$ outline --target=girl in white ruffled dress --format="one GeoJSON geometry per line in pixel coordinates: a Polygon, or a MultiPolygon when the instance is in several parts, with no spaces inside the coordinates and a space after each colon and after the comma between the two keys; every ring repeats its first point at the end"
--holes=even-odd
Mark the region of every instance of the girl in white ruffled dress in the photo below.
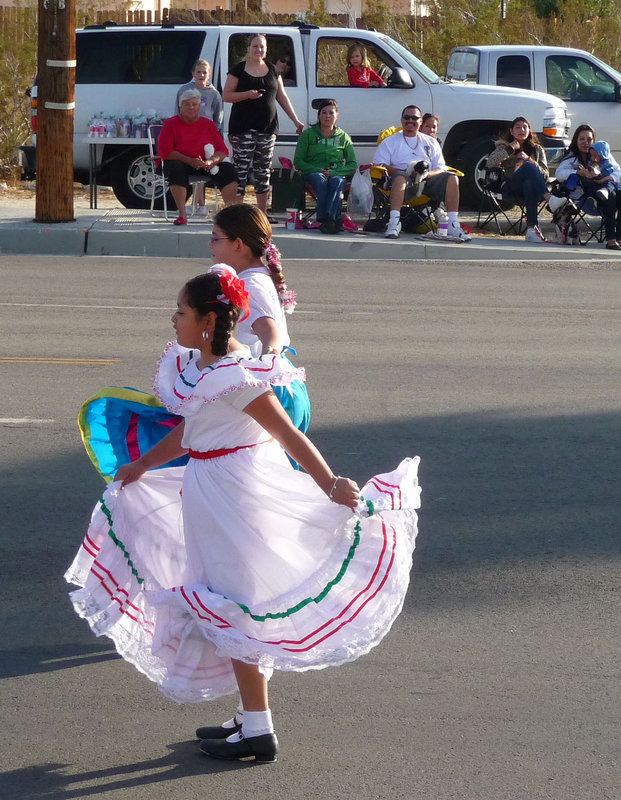
{"type": "Polygon", "coordinates": [[[416,475],[418,458],[404,459],[394,472],[373,477],[360,491],[354,481],[335,475],[312,443],[295,428],[269,388],[304,376],[273,353],[258,359],[248,359],[230,334],[248,299],[241,280],[224,272],[197,276],[182,288],[173,322],[178,342],[167,345],[154,381],[155,392],[169,410],[184,417],[184,422],[135,462],[122,466],[96,506],[85,539],[65,579],[81,587],[70,595],[75,608],[97,634],[111,636],[119,653],[156,683],[167,696],[181,703],[215,699],[239,689],[241,701],[235,716],[220,726],[198,729],[201,751],[214,758],[275,761],[278,747],[268,703],[267,682],[274,669],[301,671],[346,663],[366,653],[382,639],[400,611],[408,585],[420,494],[416,475]],[[191,457],[186,467],[154,469],[187,451],[191,457]],[[301,464],[306,473],[293,470],[284,451],[301,464]]]}

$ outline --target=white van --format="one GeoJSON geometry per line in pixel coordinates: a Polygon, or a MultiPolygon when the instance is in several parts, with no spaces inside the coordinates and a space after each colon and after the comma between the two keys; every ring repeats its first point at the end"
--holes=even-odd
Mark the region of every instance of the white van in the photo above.
{"type": "MultiPolygon", "coordinates": [[[[339,103],[340,125],[351,135],[359,164],[371,163],[379,131],[398,122],[403,107],[412,104],[440,116],[440,136],[447,162],[463,171],[462,198],[479,203],[478,163],[490,151],[490,141],[515,115],[517,92],[508,89],[447,83],[395,40],[374,30],[323,28],[298,23],[289,26],[193,25],[124,26],[108,23],[77,31],[77,64],[75,93],[74,164],[77,180],[87,180],[89,161],[88,133],[90,120],[95,116],[114,117],[136,111],[154,111],[162,117],[172,116],[177,88],[189,80],[195,59],[206,58],[212,66],[212,83],[221,91],[229,66],[244,58],[249,34],[259,32],[267,35],[268,59],[274,62],[282,52],[291,56],[292,66],[286,90],[300,120],[312,125],[318,117],[312,102],[330,96],[339,103]],[[349,87],[346,68],[346,50],[354,41],[365,47],[373,68],[385,78],[388,87],[379,89],[349,87]]],[[[127,207],[145,207],[149,205],[151,186],[147,148],[127,142],[98,147],[98,181],[111,184],[118,199],[127,207]]],[[[567,141],[568,121],[564,101],[544,94],[519,92],[520,108],[529,118],[551,158],[562,151],[567,141]]],[[[290,119],[281,113],[275,157],[276,166],[280,155],[293,158],[297,137],[290,119]]],[[[224,132],[228,129],[229,104],[225,104],[224,132]]]]}

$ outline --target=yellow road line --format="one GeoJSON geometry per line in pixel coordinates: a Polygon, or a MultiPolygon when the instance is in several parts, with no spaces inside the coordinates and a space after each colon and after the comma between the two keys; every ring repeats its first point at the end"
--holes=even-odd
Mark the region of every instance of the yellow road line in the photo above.
{"type": "Polygon", "coordinates": [[[112,365],[121,361],[121,359],[103,359],[71,358],[33,357],[22,357],[0,356],[0,363],[33,363],[70,365],[68,364],[81,365],[112,365]]]}

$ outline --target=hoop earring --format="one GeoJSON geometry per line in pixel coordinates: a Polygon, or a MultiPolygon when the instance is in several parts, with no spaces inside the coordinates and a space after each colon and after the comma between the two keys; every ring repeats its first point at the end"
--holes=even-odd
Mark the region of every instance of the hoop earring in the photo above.
{"type": "Polygon", "coordinates": [[[202,334],[202,338],[204,342],[210,341],[209,340],[209,335],[207,331],[203,329],[202,334]]]}

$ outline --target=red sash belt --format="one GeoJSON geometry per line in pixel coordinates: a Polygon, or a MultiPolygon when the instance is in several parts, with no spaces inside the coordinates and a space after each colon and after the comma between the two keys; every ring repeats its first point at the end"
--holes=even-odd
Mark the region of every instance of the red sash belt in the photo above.
{"type": "Polygon", "coordinates": [[[190,449],[189,452],[189,457],[202,460],[208,460],[217,458],[234,453],[240,450],[255,447],[259,445],[273,441],[273,436],[269,439],[264,441],[251,444],[238,446],[233,448],[225,448],[203,452],[190,449]]]}

